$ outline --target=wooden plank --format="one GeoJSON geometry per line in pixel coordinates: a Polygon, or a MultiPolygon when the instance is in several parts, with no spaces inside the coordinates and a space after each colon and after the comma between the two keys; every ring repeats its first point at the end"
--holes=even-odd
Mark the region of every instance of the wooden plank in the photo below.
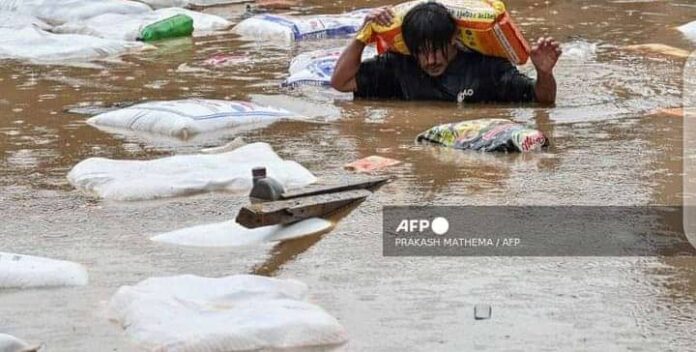
{"type": "Polygon", "coordinates": [[[347,191],[315,195],[286,200],[275,201],[252,204],[246,206],[241,209],[237,216],[236,221],[243,226],[250,228],[279,224],[286,224],[314,217],[319,217],[327,215],[339,209],[352,203],[362,201],[368,197],[372,192],[365,190],[351,190],[347,191]]]}
{"type": "Polygon", "coordinates": [[[327,182],[321,182],[301,189],[284,192],[281,196],[282,199],[290,199],[315,195],[361,189],[371,189],[389,181],[393,178],[389,177],[380,177],[358,176],[352,175],[348,177],[340,177],[327,182]]]}

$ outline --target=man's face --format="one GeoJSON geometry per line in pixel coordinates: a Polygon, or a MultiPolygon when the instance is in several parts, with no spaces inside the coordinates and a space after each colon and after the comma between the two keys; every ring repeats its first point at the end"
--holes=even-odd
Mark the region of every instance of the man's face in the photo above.
{"type": "Polygon", "coordinates": [[[433,77],[439,76],[445,72],[452,57],[452,53],[456,53],[456,48],[453,44],[441,50],[426,50],[418,54],[417,58],[419,65],[424,72],[433,77]]]}

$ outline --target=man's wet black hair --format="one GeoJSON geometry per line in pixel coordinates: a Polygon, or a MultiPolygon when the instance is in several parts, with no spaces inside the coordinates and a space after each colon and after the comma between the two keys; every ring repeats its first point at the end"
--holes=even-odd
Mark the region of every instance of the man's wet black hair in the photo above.
{"type": "Polygon", "coordinates": [[[445,52],[449,45],[456,31],[456,21],[454,18],[442,4],[435,2],[426,2],[418,5],[411,9],[406,15],[403,20],[402,27],[402,36],[407,47],[412,55],[417,56],[418,54],[432,51],[439,52],[445,52]]]}

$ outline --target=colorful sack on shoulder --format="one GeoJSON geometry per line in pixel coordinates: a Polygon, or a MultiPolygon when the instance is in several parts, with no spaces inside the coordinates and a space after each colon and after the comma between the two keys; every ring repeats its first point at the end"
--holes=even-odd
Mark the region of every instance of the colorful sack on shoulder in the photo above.
{"type": "MultiPolygon", "coordinates": [[[[442,0],[438,2],[445,6],[456,19],[458,30],[457,36],[460,42],[468,48],[486,55],[507,58],[515,64],[521,65],[527,62],[530,50],[529,45],[517,27],[513,22],[502,1],[498,0],[442,0]]],[[[431,0],[417,0],[395,5],[392,9],[395,14],[394,20],[391,26],[385,27],[373,22],[368,23],[358,34],[358,39],[366,43],[376,42],[380,53],[390,50],[404,54],[410,54],[402,38],[401,27],[404,16],[414,7],[431,0]]]]}
{"type": "Polygon", "coordinates": [[[548,145],[548,140],[540,131],[503,119],[479,119],[439,125],[434,127],[418,135],[417,142],[429,142],[457,149],[482,151],[489,152],[495,151],[508,152],[525,152],[539,150],[548,145]]]}

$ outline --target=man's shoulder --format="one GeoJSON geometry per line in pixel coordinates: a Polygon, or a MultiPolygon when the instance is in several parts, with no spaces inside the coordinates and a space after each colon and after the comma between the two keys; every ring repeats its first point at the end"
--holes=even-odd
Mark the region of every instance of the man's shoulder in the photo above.
{"type": "Polygon", "coordinates": [[[411,70],[413,65],[417,65],[411,56],[388,51],[365,60],[362,62],[361,67],[368,66],[375,70],[384,71],[392,71],[396,70],[409,72],[411,70]]]}
{"type": "Polygon", "coordinates": [[[409,55],[405,55],[403,54],[390,51],[388,51],[381,54],[377,55],[372,58],[374,60],[380,60],[392,62],[407,62],[411,61],[411,56],[409,55]]]}

